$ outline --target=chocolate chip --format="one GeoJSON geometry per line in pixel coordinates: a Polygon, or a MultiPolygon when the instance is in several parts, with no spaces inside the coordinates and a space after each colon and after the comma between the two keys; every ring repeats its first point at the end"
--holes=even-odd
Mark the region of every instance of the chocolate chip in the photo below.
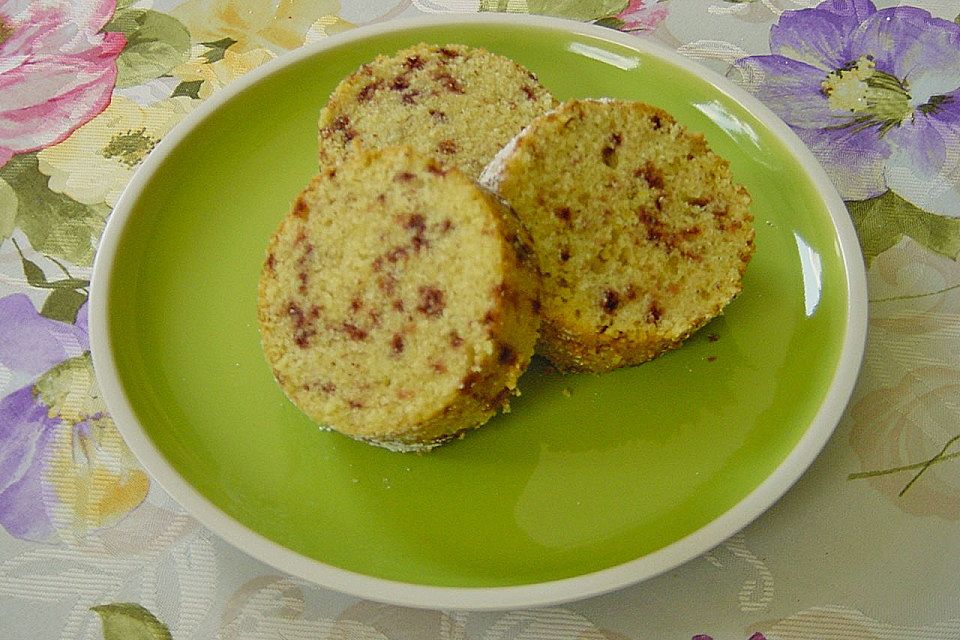
{"type": "Polygon", "coordinates": [[[374,94],[382,85],[382,80],[377,80],[370,83],[361,89],[357,96],[357,100],[360,102],[366,102],[372,99],[374,94]]]}
{"type": "Polygon", "coordinates": [[[293,211],[293,215],[301,219],[307,219],[309,212],[309,208],[307,204],[301,196],[296,201],[294,205],[293,211]]]}
{"type": "Polygon", "coordinates": [[[665,311],[656,300],[653,300],[650,305],[648,311],[648,318],[653,324],[657,324],[665,311]]]}
{"type": "Polygon", "coordinates": [[[601,304],[601,308],[607,313],[611,314],[615,312],[618,307],[620,302],[618,293],[615,290],[609,289],[603,292],[601,304]]]}
{"type": "Polygon", "coordinates": [[[397,246],[390,251],[386,254],[387,260],[391,263],[397,263],[400,259],[408,257],[408,251],[406,247],[402,246],[397,246]]]}
{"type": "Polygon", "coordinates": [[[468,395],[472,394],[474,387],[483,379],[479,372],[471,371],[461,380],[459,392],[463,395],[468,395]]]}
{"type": "Polygon", "coordinates": [[[611,133],[609,144],[601,150],[602,160],[604,164],[611,168],[616,168],[618,164],[618,159],[616,153],[617,148],[622,144],[622,135],[619,133],[611,133]]]}
{"type": "Polygon", "coordinates": [[[500,346],[498,353],[498,364],[505,366],[513,366],[518,360],[518,355],[514,349],[509,345],[504,344],[500,346]]]}
{"type": "Polygon", "coordinates": [[[356,341],[364,341],[368,336],[368,332],[365,330],[351,323],[343,322],[342,327],[343,331],[352,339],[356,341]]]}
{"type": "Polygon", "coordinates": [[[309,274],[305,271],[301,271],[296,275],[299,281],[298,290],[301,295],[306,295],[308,291],[308,286],[309,274]]]}
{"type": "Polygon", "coordinates": [[[420,303],[417,307],[417,311],[426,316],[435,318],[441,316],[445,307],[443,292],[435,287],[427,287],[421,286],[419,289],[420,299],[420,303]]]}
{"type": "Polygon", "coordinates": [[[602,158],[602,162],[607,166],[611,168],[616,168],[618,163],[617,158],[615,153],[616,151],[615,147],[605,146],[601,151],[602,158]]]}
{"type": "Polygon", "coordinates": [[[292,301],[288,303],[287,312],[288,317],[290,317],[294,327],[294,340],[298,347],[305,348],[309,345],[309,339],[316,335],[316,330],[313,325],[313,321],[319,316],[319,308],[313,307],[309,316],[304,311],[296,302],[292,301]]]}
{"type": "Polygon", "coordinates": [[[448,73],[439,73],[434,76],[434,79],[451,93],[461,94],[465,93],[463,86],[458,80],[448,73]]]}
{"type": "Polygon", "coordinates": [[[667,233],[664,223],[653,213],[645,208],[641,207],[637,213],[638,222],[645,227],[646,231],[647,240],[656,243],[660,242],[667,233]]]}
{"type": "Polygon", "coordinates": [[[650,188],[662,190],[664,187],[664,176],[661,170],[656,167],[652,162],[648,161],[642,166],[634,171],[634,176],[643,178],[650,188]]]}
{"type": "Polygon", "coordinates": [[[378,283],[377,283],[380,290],[386,295],[392,295],[394,292],[398,283],[397,278],[392,274],[388,273],[378,278],[378,283]]]}
{"type": "Polygon", "coordinates": [[[413,232],[411,243],[415,251],[419,253],[421,249],[429,244],[425,237],[426,224],[424,216],[420,214],[411,214],[407,220],[405,227],[409,230],[413,232]]]}
{"type": "Polygon", "coordinates": [[[447,172],[437,163],[431,160],[427,165],[427,171],[435,175],[440,176],[445,176],[447,172]]]}

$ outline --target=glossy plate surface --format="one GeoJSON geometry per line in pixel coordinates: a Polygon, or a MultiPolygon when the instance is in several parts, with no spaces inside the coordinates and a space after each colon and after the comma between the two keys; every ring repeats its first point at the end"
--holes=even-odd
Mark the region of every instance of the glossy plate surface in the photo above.
{"type": "Polygon", "coordinates": [[[718,543],[762,512],[796,480],[827,440],[850,393],[862,355],[865,311],[862,261],[846,212],[821,169],[784,125],[743,91],[671,53],[615,31],[556,19],[483,16],[386,25],[344,35],[260,69],[203,106],[157,147],[116,208],[98,254],[91,311],[95,362],[103,391],[126,440],[155,478],[205,524],[244,550],[289,572],[358,595],[410,605],[492,608],[561,601],[609,590],[671,568],[718,543]],[[522,396],[480,431],[427,455],[395,454],[319,430],[285,399],[261,356],[255,310],[257,282],[267,239],[315,170],[316,113],[338,81],[370,58],[420,41],[478,45],[515,59],[535,72],[558,98],[609,96],[650,102],[669,111],[731,161],[734,177],[753,194],[758,246],[738,300],[682,348],[645,365],[604,375],[557,375],[537,361],[521,381],[522,396]]]}

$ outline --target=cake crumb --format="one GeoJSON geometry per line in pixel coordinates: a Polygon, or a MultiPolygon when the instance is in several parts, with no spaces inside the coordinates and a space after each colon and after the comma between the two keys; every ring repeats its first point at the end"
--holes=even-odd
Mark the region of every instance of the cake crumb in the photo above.
{"type": "Polygon", "coordinates": [[[472,178],[476,177],[513,135],[534,118],[557,106],[558,102],[529,71],[513,61],[483,49],[459,45],[440,47],[421,43],[389,55],[380,55],[343,80],[334,91],[321,113],[319,123],[319,154],[322,166],[335,166],[358,148],[408,145],[423,153],[437,156],[437,171],[456,167],[472,178]],[[422,126],[424,118],[428,118],[431,126],[422,126]]]}

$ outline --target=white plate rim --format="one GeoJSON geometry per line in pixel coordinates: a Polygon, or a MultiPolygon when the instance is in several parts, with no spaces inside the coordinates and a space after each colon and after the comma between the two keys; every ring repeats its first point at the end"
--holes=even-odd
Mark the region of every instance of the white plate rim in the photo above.
{"type": "Polygon", "coordinates": [[[860,369],[866,340],[867,312],[866,274],[858,238],[843,202],[823,168],[792,130],[760,101],[724,77],[658,43],[601,26],[552,17],[518,14],[481,13],[432,16],[396,20],[362,27],[307,45],[252,71],[205,101],[163,138],[136,173],[118,201],[102,235],[94,263],[88,310],[92,359],[102,395],[120,433],[149,475],[198,521],[232,545],[259,560],[300,578],[353,596],[396,605],[435,609],[494,610],[553,605],[603,594],[652,578],[699,556],[744,528],[775,503],[804,473],[828,441],[847,406],[860,369]],[[214,505],[176,472],[147,436],[124,393],[109,342],[107,306],[113,266],[121,238],[136,201],[166,157],[201,122],[236,95],[275,72],[328,49],[373,36],[433,26],[458,26],[465,25],[526,25],[603,39],[656,57],[706,81],[745,107],[786,146],[807,174],[831,216],[847,278],[847,322],[837,366],[821,406],[795,447],[770,475],[737,504],[706,525],[663,548],[623,564],[579,576],[540,583],[501,587],[444,587],[413,584],[368,576],[328,565],[288,549],[245,527],[214,505]]]}

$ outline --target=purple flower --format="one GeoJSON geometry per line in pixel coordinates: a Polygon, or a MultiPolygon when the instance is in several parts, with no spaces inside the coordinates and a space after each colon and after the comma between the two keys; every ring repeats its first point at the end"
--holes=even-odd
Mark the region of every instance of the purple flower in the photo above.
{"type": "Polygon", "coordinates": [[[47,408],[38,403],[31,386],[27,386],[0,400],[0,522],[9,533],[19,538],[38,540],[49,538],[53,533],[53,526],[44,509],[42,480],[43,468],[43,451],[49,447],[57,422],[47,416],[47,408]]]}
{"type": "Polygon", "coordinates": [[[902,6],[878,10],[870,0],[827,0],[815,8],[784,12],[770,33],[771,55],[746,57],[736,63],[748,88],[786,121],[821,161],[846,200],[861,200],[879,195],[890,189],[921,208],[960,217],[960,111],[960,26],[915,7],[902,6]]]}
{"type": "Polygon", "coordinates": [[[79,311],[77,323],[72,325],[40,316],[27,296],[16,294],[0,299],[0,363],[12,370],[35,376],[72,357],[77,357],[89,349],[86,306],[79,311]]]}
{"type": "Polygon", "coordinates": [[[81,307],[74,325],[40,316],[27,296],[16,294],[0,299],[0,363],[12,371],[38,377],[31,383],[0,399],[0,523],[12,536],[33,540],[48,540],[56,537],[69,542],[80,542],[88,530],[112,524],[142,502],[150,483],[121,439],[104,408],[97,389],[89,354],[86,306],[81,307]]]}

